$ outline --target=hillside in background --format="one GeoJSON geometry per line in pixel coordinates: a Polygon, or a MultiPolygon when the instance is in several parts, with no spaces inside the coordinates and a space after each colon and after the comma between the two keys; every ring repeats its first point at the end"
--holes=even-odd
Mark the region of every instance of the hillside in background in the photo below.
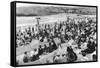
{"type": "Polygon", "coordinates": [[[96,8],[86,7],[72,7],[74,8],[70,7],[72,8],[68,7],[59,7],[47,6],[43,7],[45,6],[29,6],[25,7],[17,7],[16,11],[16,15],[19,16],[40,16],[51,15],[61,13],[71,13],[82,14],[89,15],[87,14],[92,15],[96,14],[96,8]]]}

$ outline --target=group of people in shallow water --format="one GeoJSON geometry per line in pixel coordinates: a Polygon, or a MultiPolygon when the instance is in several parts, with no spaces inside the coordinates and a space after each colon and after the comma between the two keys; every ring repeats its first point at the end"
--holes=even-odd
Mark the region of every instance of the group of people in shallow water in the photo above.
{"type": "MultiPolygon", "coordinates": [[[[94,21],[94,19],[89,17],[75,18],[68,17],[66,20],[67,21],[56,22],[53,24],[48,23],[46,24],[36,24],[35,26],[31,27],[31,26],[27,28],[24,29],[24,31],[18,30],[17,29],[16,35],[17,39],[16,37],[16,46],[17,48],[23,46],[28,46],[32,41],[32,40],[36,39],[34,40],[40,40],[38,41],[43,42],[44,44],[42,47],[41,43],[38,48],[33,50],[33,53],[27,54],[29,53],[27,52],[24,53],[23,62],[26,63],[30,62],[30,61],[32,62],[40,59],[40,56],[46,53],[47,55],[47,53],[51,53],[56,50],[60,47],[61,47],[61,44],[69,42],[71,39],[74,40],[74,41],[77,45],[77,49],[81,49],[81,52],[82,56],[87,56],[85,55],[90,54],[94,52],[95,50],[96,52],[97,44],[97,40],[96,36],[97,30],[96,28],[97,24],[96,26],[96,21],[94,21]],[[31,54],[33,54],[30,57],[28,56],[31,54]],[[53,40],[56,38],[57,38],[57,40],[53,40]],[[47,44],[45,44],[46,43],[48,43],[48,47],[47,44]]],[[[72,46],[68,46],[67,48],[66,46],[67,59],[66,57],[66,54],[62,54],[62,57],[64,57],[68,60],[66,61],[68,62],[72,62],[76,61],[78,57],[77,58],[77,54],[73,51],[73,47],[72,46]]],[[[60,56],[61,55],[55,55],[53,58],[53,63],[59,63],[61,60],[60,61],[58,60],[60,56]]],[[[95,54],[93,54],[93,61],[96,61],[97,59],[97,55],[95,54]]],[[[49,62],[48,60],[47,64],[49,62]]],[[[30,52],[32,52],[31,50],[30,52]]]]}

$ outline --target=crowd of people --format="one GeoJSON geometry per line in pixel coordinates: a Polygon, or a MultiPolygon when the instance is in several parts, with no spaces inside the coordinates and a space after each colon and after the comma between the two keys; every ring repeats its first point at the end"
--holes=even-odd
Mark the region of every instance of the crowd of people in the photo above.
{"type": "MultiPolygon", "coordinates": [[[[54,22],[53,24],[49,23],[43,24],[39,23],[34,26],[29,27],[24,29],[24,31],[21,31],[21,29],[16,32],[16,48],[18,48],[22,46],[29,46],[30,43],[34,40],[39,40],[39,41],[44,43],[43,47],[40,43],[39,46],[39,47],[34,49],[34,50],[29,52],[25,52],[24,55],[23,59],[22,59],[24,63],[32,62],[37,60],[41,59],[40,56],[42,55],[46,55],[44,54],[48,55],[50,53],[55,52],[53,51],[60,49],[58,48],[62,48],[63,51],[62,44],[65,43],[66,43],[66,53],[61,55],[59,54],[60,55],[55,54],[52,60],[53,60],[53,63],[58,63],[62,61],[63,62],[73,62],[77,61],[78,57],[74,50],[74,44],[72,47],[72,44],[67,46],[67,43],[71,43],[70,40],[73,40],[76,45],[75,49],[81,49],[80,53],[81,53],[82,56],[86,56],[87,54],[91,54],[96,51],[97,45],[97,37],[96,39],[97,31],[96,27],[97,25],[95,20],[94,20],[95,18],[86,17],[78,18],[68,17],[67,16],[66,21],[54,22]],[[48,43],[48,45],[46,44],[45,43],[48,43]],[[61,58],[62,57],[64,58],[61,58]]],[[[90,61],[96,61],[97,59],[97,55],[95,54],[93,54],[93,60],[90,61]]],[[[17,65],[18,63],[20,61],[17,61],[17,65]]],[[[50,61],[46,62],[49,63],[49,62],[50,61]]],[[[86,60],[89,61],[91,60],[86,60]]]]}

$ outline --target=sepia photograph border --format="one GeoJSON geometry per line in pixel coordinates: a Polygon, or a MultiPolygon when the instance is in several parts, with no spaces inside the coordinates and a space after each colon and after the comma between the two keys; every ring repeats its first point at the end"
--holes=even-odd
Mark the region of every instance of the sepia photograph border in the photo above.
{"type": "Polygon", "coordinates": [[[10,34],[11,32],[10,37],[10,45],[11,43],[10,50],[10,63],[11,61],[10,65],[14,67],[18,67],[27,66],[35,66],[48,65],[52,65],[63,64],[67,64],[80,63],[85,63],[94,62],[98,62],[98,6],[88,5],[84,5],[70,4],[64,4],[54,3],[50,3],[36,2],[22,1],[12,1],[10,4],[10,8],[11,12],[10,15],[11,13],[10,17],[10,21],[11,21],[10,25],[11,29],[10,27],[10,34]],[[97,48],[96,52],[97,54],[97,60],[95,61],[87,61],[75,62],[71,62],[65,63],[67,62],[61,63],[56,63],[42,64],[38,64],[24,65],[16,65],[16,5],[17,3],[21,3],[32,4],[39,4],[52,5],[66,6],[74,6],[87,7],[95,7],[96,9],[96,21],[97,27],[96,25],[97,32],[96,36],[97,48]]]}

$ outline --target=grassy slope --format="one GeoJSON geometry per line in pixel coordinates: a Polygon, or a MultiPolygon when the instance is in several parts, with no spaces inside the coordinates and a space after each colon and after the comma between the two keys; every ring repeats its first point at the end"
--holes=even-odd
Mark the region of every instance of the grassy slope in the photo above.
{"type": "Polygon", "coordinates": [[[89,8],[85,7],[87,8],[81,7],[76,7],[72,8],[66,7],[48,7],[34,6],[30,6],[28,7],[17,7],[17,16],[40,16],[51,15],[60,13],[64,13],[66,11],[67,12],[71,12],[72,10],[72,13],[83,14],[95,14],[96,12],[96,8],[89,8]],[[65,11],[64,12],[64,10],[65,10],[65,11]]]}

